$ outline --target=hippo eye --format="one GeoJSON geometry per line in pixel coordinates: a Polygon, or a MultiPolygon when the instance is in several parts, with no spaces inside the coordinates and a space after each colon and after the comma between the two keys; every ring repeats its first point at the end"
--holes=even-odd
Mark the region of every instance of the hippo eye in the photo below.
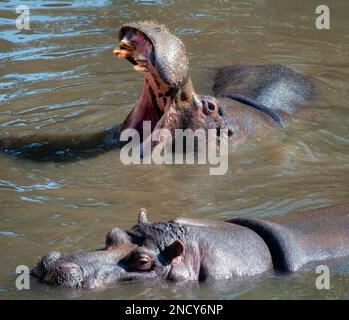
{"type": "Polygon", "coordinates": [[[134,269],[140,271],[148,271],[153,268],[154,263],[153,259],[149,256],[145,254],[142,253],[142,254],[137,253],[129,258],[127,264],[129,268],[134,269]]]}
{"type": "Polygon", "coordinates": [[[140,259],[137,261],[137,268],[140,270],[150,270],[153,264],[153,262],[149,257],[145,257],[140,259]]]}

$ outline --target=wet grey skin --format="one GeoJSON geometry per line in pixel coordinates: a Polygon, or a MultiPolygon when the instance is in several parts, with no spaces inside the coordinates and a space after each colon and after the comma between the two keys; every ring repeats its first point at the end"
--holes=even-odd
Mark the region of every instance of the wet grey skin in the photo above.
{"type": "MultiPolygon", "coordinates": [[[[143,121],[150,121],[152,129],[168,129],[173,135],[174,129],[216,129],[219,137],[222,129],[226,130],[224,137],[230,139],[233,144],[239,144],[251,135],[264,136],[272,133],[270,129],[279,126],[286,126],[288,121],[301,109],[308,105],[318,94],[313,80],[281,65],[232,65],[221,68],[217,71],[213,86],[213,95],[201,95],[196,93],[189,74],[189,63],[185,47],[182,41],[164,26],[152,21],[142,21],[122,25],[119,32],[119,48],[114,50],[114,54],[130,61],[136,70],[144,74],[144,82],[141,94],[133,109],[122,123],[98,132],[88,134],[84,133],[60,136],[4,136],[0,137],[0,148],[10,153],[38,160],[71,160],[77,158],[91,156],[125,144],[119,140],[120,131],[129,128],[136,129],[144,142],[148,138],[143,136],[143,121]]],[[[156,141],[150,145],[154,148],[156,141]]]]}
{"type": "Polygon", "coordinates": [[[349,202],[307,211],[296,212],[285,216],[267,217],[262,219],[256,218],[234,218],[226,221],[200,220],[181,218],[165,222],[150,223],[143,208],[139,215],[138,224],[127,230],[113,228],[107,235],[105,249],[97,251],[70,255],[53,251],[44,256],[32,270],[32,274],[42,282],[59,287],[89,289],[102,289],[126,281],[205,281],[230,280],[273,272],[294,272],[300,270],[309,262],[320,261],[349,256],[349,202]]]}

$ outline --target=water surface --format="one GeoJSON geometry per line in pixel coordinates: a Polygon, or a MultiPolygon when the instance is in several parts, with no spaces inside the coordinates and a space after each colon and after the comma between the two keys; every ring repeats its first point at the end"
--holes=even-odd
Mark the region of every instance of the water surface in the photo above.
{"type": "Polygon", "coordinates": [[[22,1],[13,0],[0,3],[0,134],[9,136],[64,135],[94,132],[124,120],[140,93],[143,78],[132,70],[128,62],[115,59],[111,52],[116,43],[119,25],[129,21],[153,19],[165,24],[185,41],[190,59],[191,76],[199,93],[210,94],[215,67],[238,63],[280,63],[315,78],[321,83],[323,95],[300,117],[292,121],[287,129],[274,129],[268,137],[251,139],[229,155],[229,172],[223,176],[209,176],[208,166],[125,166],[120,161],[118,149],[93,157],[65,162],[41,162],[18,158],[0,152],[0,298],[28,298],[151,299],[155,298],[220,299],[349,298],[349,267],[346,259],[331,262],[331,290],[316,290],[314,268],[288,276],[271,274],[251,279],[213,284],[188,283],[175,285],[125,284],[100,292],[86,292],[59,290],[32,281],[30,291],[16,291],[14,271],[17,265],[33,265],[35,258],[52,249],[69,252],[94,249],[102,246],[106,232],[113,226],[130,227],[135,224],[139,208],[146,207],[152,221],[182,216],[197,218],[226,219],[238,215],[252,216],[283,215],[298,209],[315,208],[349,199],[349,56],[348,1],[334,0],[330,2],[331,30],[321,31],[315,28],[315,9],[318,1],[278,1],[274,0],[193,2],[181,1],[88,1],[25,1],[31,11],[31,31],[18,31],[15,26],[15,9],[22,1]]]}

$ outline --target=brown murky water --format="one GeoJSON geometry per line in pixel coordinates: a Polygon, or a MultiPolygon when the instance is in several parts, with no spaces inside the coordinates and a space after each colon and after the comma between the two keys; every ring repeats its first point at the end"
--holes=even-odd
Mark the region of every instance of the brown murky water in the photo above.
{"type": "Polygon", "coordinates": [[[16,8],[20,1],[0,2],[0,135],[16,136],[39,133],[60,135],[98,130],[119,122],[126,116],[140,93],[142,78],[133,71],[127,61],[116,60],[110,53],[116,42],[118,26],[127,21],[153,19],[166,24],[185,41],[190,57],[192,77],[199,93],[210,93],[214,69],[222,64],[245,63],[280,63],[316,78],[322,83],[323,97],[313,104],[310,116],[292,121],[287,129],[275,129],[268,138],[251,140],[229,155],[229,172],[223,176],[209,176],[208,166],[125,166],[121,164],[118,149],[94,157],[68,162],[39,162],[21,159],[0,152],[0,299],[9,298],[109,298],[113,299],[182,298],[194,299],[217,298],[229,299],[262,298],[349,298],[349,260],[331,261],[331,290],[315,289],[316,275],[313,268],[290,276],[269,275],[237,282],[206,284],[187,283],[178,285],[126,284],[100,292],[81,292],[52,289],[33,280],[29,291],[19,291],[15,289],[16,265],[33,265],[35,258],[52,249],[71,252],[94,249],[102,246],[106,232],[112,226],[129,227],[135,224],[139,208],[147,207],[151,220],[169,219],[179,215],[198,218],[223,219],[238,215],[281,215],[299,209],[312,208],[349,199],[349,55],[349,1],[330,1],[331,31],[320,31],[315,28],[315,8],[319,1],[279,1],[275,0],[194,2],[180,1],[89,1],[27,1],[31,14],[31,31],[20,31],[15,28],[16,8]]]}

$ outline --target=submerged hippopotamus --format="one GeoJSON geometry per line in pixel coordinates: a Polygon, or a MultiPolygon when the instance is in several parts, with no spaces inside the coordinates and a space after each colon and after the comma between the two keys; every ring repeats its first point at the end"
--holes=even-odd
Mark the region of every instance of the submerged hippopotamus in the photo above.
{"type": "Polygon", "coordinates": [[[274,270],[280,272],[294,272],[309,262],[337,258],[349,255],[349,203],[287,215],[267,218],[235,218],[225,221],[196,220],[180,218],[166,222],[151,223],[147,221],[145,210],[141,210],[137,225],[128,230],[114,228],[107,234],[105,249],[96,251],[71,255],[53,251],[44,256],[32,270],[32,274],[48,284],[72,288],[104,288],[123,281],[136,280],[166,280],[177,281],[190,280],[201,281],[229,279],[260,274],[274,270]]]}
{"type": "MultiPolygon", "coordinates": [[[[142,142],[149,140],[149,136],[143,136],[144,121],[149,121],[151,129],[167,129],[172,135],[175,129],[192,129],[217,130],[217,142],[224,137],[229,139],[234,145],[240,143],[252,134],[260,136],[266,133],[271,127],[287,125],[288,118],[296,113],[299,108],[309,104],[316,95],[316,89],[313,80],[280,65],[233,65],[220,68],[215,77],[213,88],[214,96],[198,95],[189,76],[188,60],[184,44],[164,26],[151,21],[124,24],[121,28],[119,34],[120,48],[114,50],[114,54],[120,58],[125,58],[133,64],[135,70],[144,74],[144,84],[140,98],[128,116],[120,125],[98,132],[62,136],[7,136],[0,137],[0,146],[7,151],[17,155],[23,155],[34,158],[43,159],[69,158],[75,154],[86,156],[92,152],[89,151],[102,152],[116,146],[121,146],[126,142],[120,141],[120,133],[126,129],[135,129],[139,134],[142,142]]],[[[166,138],[158,141],[150,141],[152,150],[157,144],[166,144],[166,138]]]]}

